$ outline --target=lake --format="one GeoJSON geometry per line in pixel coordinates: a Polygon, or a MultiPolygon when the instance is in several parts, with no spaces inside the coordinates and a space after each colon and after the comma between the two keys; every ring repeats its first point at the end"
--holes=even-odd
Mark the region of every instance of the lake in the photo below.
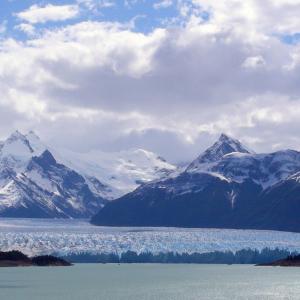
{"type": "Polygon", "coordinates": [[[42,300],[82,300],[93,300],[97,299],[106,300],[167,300],[231,299],[251,299],[255,300],[262,299],[299,299],[300,291],[300,268],[264,267],[257,267],[250,265],[153,265],[141,264],[123,265],[84,264],[71,267],[50,267],[0,268],[0,298],[7,300],[42,300]]]}

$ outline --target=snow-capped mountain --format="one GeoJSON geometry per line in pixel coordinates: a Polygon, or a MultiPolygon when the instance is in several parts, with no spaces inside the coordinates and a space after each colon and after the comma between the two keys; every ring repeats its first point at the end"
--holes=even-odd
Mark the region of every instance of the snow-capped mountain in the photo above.
{"type": "Polygon", "coordinates": [[[64,165],[57,163],[55,159],[46,147],[33,132],[24,135],[17,131],[2,143],[0,154],[0,215],[12,217],[63,217],[67,218],[82,217],[89,217],[102,207],[106,201],[101,196],[90,189],[84,177],[64,165]]]}
{"type": "Polygon", "coordinates": [[[112,200],[120,197],[134,190],[139,186],[144,183],[150,182],[156,179],[160,179],[177,170],[176,166],[169,163],[155,153],[141,149],[134,149],[125,151],[106,153],[108,152],[95,151],[87,153],[76,153],[68,151],[61,151],[58,160],[62,162],[66,165],[84,175],[88,178],[96,178],[108,188],[102,192],[102,196],[107,199],[112,200]]]}
{"type": "Polygon", "coordinates": [[[86,154],[79,154],[53,149],[42,142],[33,131],[25,135],[17,131],[0,144],[0,215],[15,217],[63,217],[68,218],[89,217],[97,212],[106,202],[133,190],[142,183],[165,176],[177,168],[153,153],[142,150],[109,154],[98,152],[86,154]]]}
{"type": "Polygon", "coordinates": [[[16,131],[3,142],[1,143],[0,150],[0,167],[6,167],[14,169],[16,171],[22,171],[26,166],[29,160],[34,156],[39,156],[46,149],[41,142],[39,144],[37,141],[38,137],[32,132],[31,132],[26,135],[21,134],[20,132],[16,131]]]}
{"type": "Polygon", "coordinates": [[[300,213],[300,185],[299,181],[300,173],[300,151],[287,150],[264,154],[257,154],[250,150],[235,139],[222,134],[217,142],[203,153],[184,170],[142,186],[133,192],[128,194],[112,203],[108,203],[92,220],[93,224],[102,225],[131,226],[169,226],[233,228],[284,229],[300,231],[300,224],[296,215],[288,212],[287,207],[293,207],[293,210],[300,213]],[[279,220],[284,220],[279,224],[279,220]]]}
{"type": "Polygon", "coordinates": [[[223,134],[221,134],[221,135],[218,141],[217,141],[189,165],[187,169],[189,171],[197,171],[198,169],[202,169],[203,164],[208,163],[210,163],[218,161],[222,158],[227,154],[234,153],[243,153],[248,154],[255,153],[243,145],[237,140],[232,138],[227,135],[223,134]]]}
{"type": "Polygon", "coordinates": [[[256,183],[265,189],[290,176],[300,170],[300,152],[292,150],[283,150],[272,153],[260,154],[241,152],[235,152],[224,154],[220,159],[211,161],[212,162],[199,163],[198,159],[191,164],[186,170],[186,172],[193,173],[204,173],[202,172],[215,173],[223,176],[228,180],[239,183],[250,180],[256,183]]]}

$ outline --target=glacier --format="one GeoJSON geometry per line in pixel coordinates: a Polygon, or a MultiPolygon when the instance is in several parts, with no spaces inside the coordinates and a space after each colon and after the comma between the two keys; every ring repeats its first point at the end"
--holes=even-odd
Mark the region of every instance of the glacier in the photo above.
{"type": "Polygon", "coordinates": [[[195,252],[202,253],[216,251],[230,251],[235,252],[242,249],[254,249],[261,250],[265,248],[276,249],[283,249],[293,251],[299,251],[300,247],[300,233],[283,232],[262,230],[203,229],[171,228],[157,227],[159,228],[129,227],[122,228],[114,227],[101,227],[93,226],[86,220],[78,219],[74,220],[64,219],[22,219],[0,218],[0,251],[19,250],[29,255],[49,254],[56,253],[63,255],[78,253],[88,253],[92,254],[105,253],[115,253],[120,254],[129,250],[139,253],[144,252],[158,253],[171,251],[181,253],[185,252],[190,253],[195,252]]]}

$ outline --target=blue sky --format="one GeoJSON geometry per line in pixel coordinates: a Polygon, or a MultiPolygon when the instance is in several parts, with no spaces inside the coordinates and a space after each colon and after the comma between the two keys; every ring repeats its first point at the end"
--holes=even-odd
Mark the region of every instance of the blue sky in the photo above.
{"type": "MultiPolygon", "coordinates": [[[[66,1],[54,0],[49,1],[15,0],[4,0],[0,12],[0,18],[7,26],[7,35],[21,38],[20,32],[15,27],[19,24],[25,22],[17,17],[18,12],[25,11],[34,5],[44,7],[49,4],[60,6],[63,5],[78,5],[80,8],[80,13],[74,18],[63,21],[50,21],[45,24],[37,24],[36,28],[42,29],[47,28],[53,28],[60,26],[77,23],[83,21],[103,21],[127,23],[134,20],[135,26],[134,30],[146,33],[153,31],[157,27],[175,26],[184,21],[179,16],[178,7],[176,1],[169,5],[159,7],[160,1],[148,1],[140,0],[134,1],[130,0],[126,1],[122,0],[110,1],[94,1],[95,5],[95,9],[89,9],[83,2],[70,0],[66,1]],[[103,2],[109,5],[103,5],[103,2]]],[[[202,12],[200,17],[204,19],[208,17],[208,13],[202,12]]]]}
{"type": "Polygon", "coordinates": [[[172,161],[183,161],[192,159],[215,140],[221,132],[234,136],[257,151],[270,151],[285,148],[300,149],[300,137],[298,133],[300,125],[300,86],[299,82],[300,66],[300,0],[230,0],[222,1],[200,0],[63,0],[2,0],[0,12],[0,140],[15,130],[25,131],[34,130],[45,140],[57,146],[85,152],[94,150],[115,151],[131,148],[144,148],[157,153],[172,161]]]}
{"type": "MultiPolygon", "coordinates": [[[[18,25],[25,22],[16,16],[19,13],[27,10],[32,6],[36,5],[40,7],[44,7],[50,4],[57,6],[70,5],[78,5],[79,9],[79,13],[76,17],[61,21],[50,21],[43,24],[36,24],[35,28],[39,30],[48,29],[54,29],[61,26],[71,25],[83,21],[116,22],[125,23],[134,22],[135,26],[132,30],[144,33],[148,33],[159,27],[174,27],[182,25],[186,20],[180,13],[180,6],[183,3],[189,7],[191,11],[197,7],[192,1],[186,0],[172,0],[168,1],[160,0],[155,1],[137,0],[64,0],[39,1],[27,0],[3,0],[3,4],[1,4],[0,17],[0,24],[6,27],[5,37],[13,37],[20,40],[26,40],[26,35],[21,31],[17,29],[18,25]],[[84,1],[94,3],[95,7],[90,10],[84,1]],[[159,5],[164,2],[171,3],[164,5],[159,5]]],[[[287,33],[277,34],[278,38],[284,43],[289,44],[297,44],[300,40],[300,33],[287,33]]],[[[198,11],[198,17],[204,22],[208,20],[211,12],[200,7],[198,11]]]]}

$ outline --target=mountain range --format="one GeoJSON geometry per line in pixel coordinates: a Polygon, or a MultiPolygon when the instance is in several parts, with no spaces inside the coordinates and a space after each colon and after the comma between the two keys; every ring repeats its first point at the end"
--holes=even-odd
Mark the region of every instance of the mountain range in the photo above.
{"type": "Polygon", "coordinates": [[[92,219],[92,223],[96,225],[113,226],[163,226],[186,227],[264,229],[294,231],[300,231],[300,152],[292,150],[284,150],[271,153],[258,154],[246,147],[239,141],[226,135],[222,134],[217,141],[184,169],[175,171],[165,177],[142,185],[135,190],[104,206],[92,219]]]}
{"type": "Polygon", "coordinates": [[[0,216],[4,217],[59,218],[89,218],[93,215],[109,201],[128,193],[143,183],[166,176],[177,168],[153,153],[140,149],[115,153],[96,152],[84,154],[74,153],[64,150],[51,149],[33,132],[25,134],[16,131],[0,144],[0,216]]]}
{"type": "Polygon", "coordinates": [[[9,217],[54,218],[92,218],[91,222],[96,225],[113,226],[163,226],[186,227],[264,229],[300,231],[300,152],[293,150],[284,150],[271,153],[258,154],[230,136],[222,134],[216,142],[185,167],[178,167],[169,163],[154,153],[141,149],[136,149],[111,153],[96,151],[85,153],[77,153],[47,146],[33,131],[25,134],[16,131],[0,144],[0,216],[9,217]]]}

